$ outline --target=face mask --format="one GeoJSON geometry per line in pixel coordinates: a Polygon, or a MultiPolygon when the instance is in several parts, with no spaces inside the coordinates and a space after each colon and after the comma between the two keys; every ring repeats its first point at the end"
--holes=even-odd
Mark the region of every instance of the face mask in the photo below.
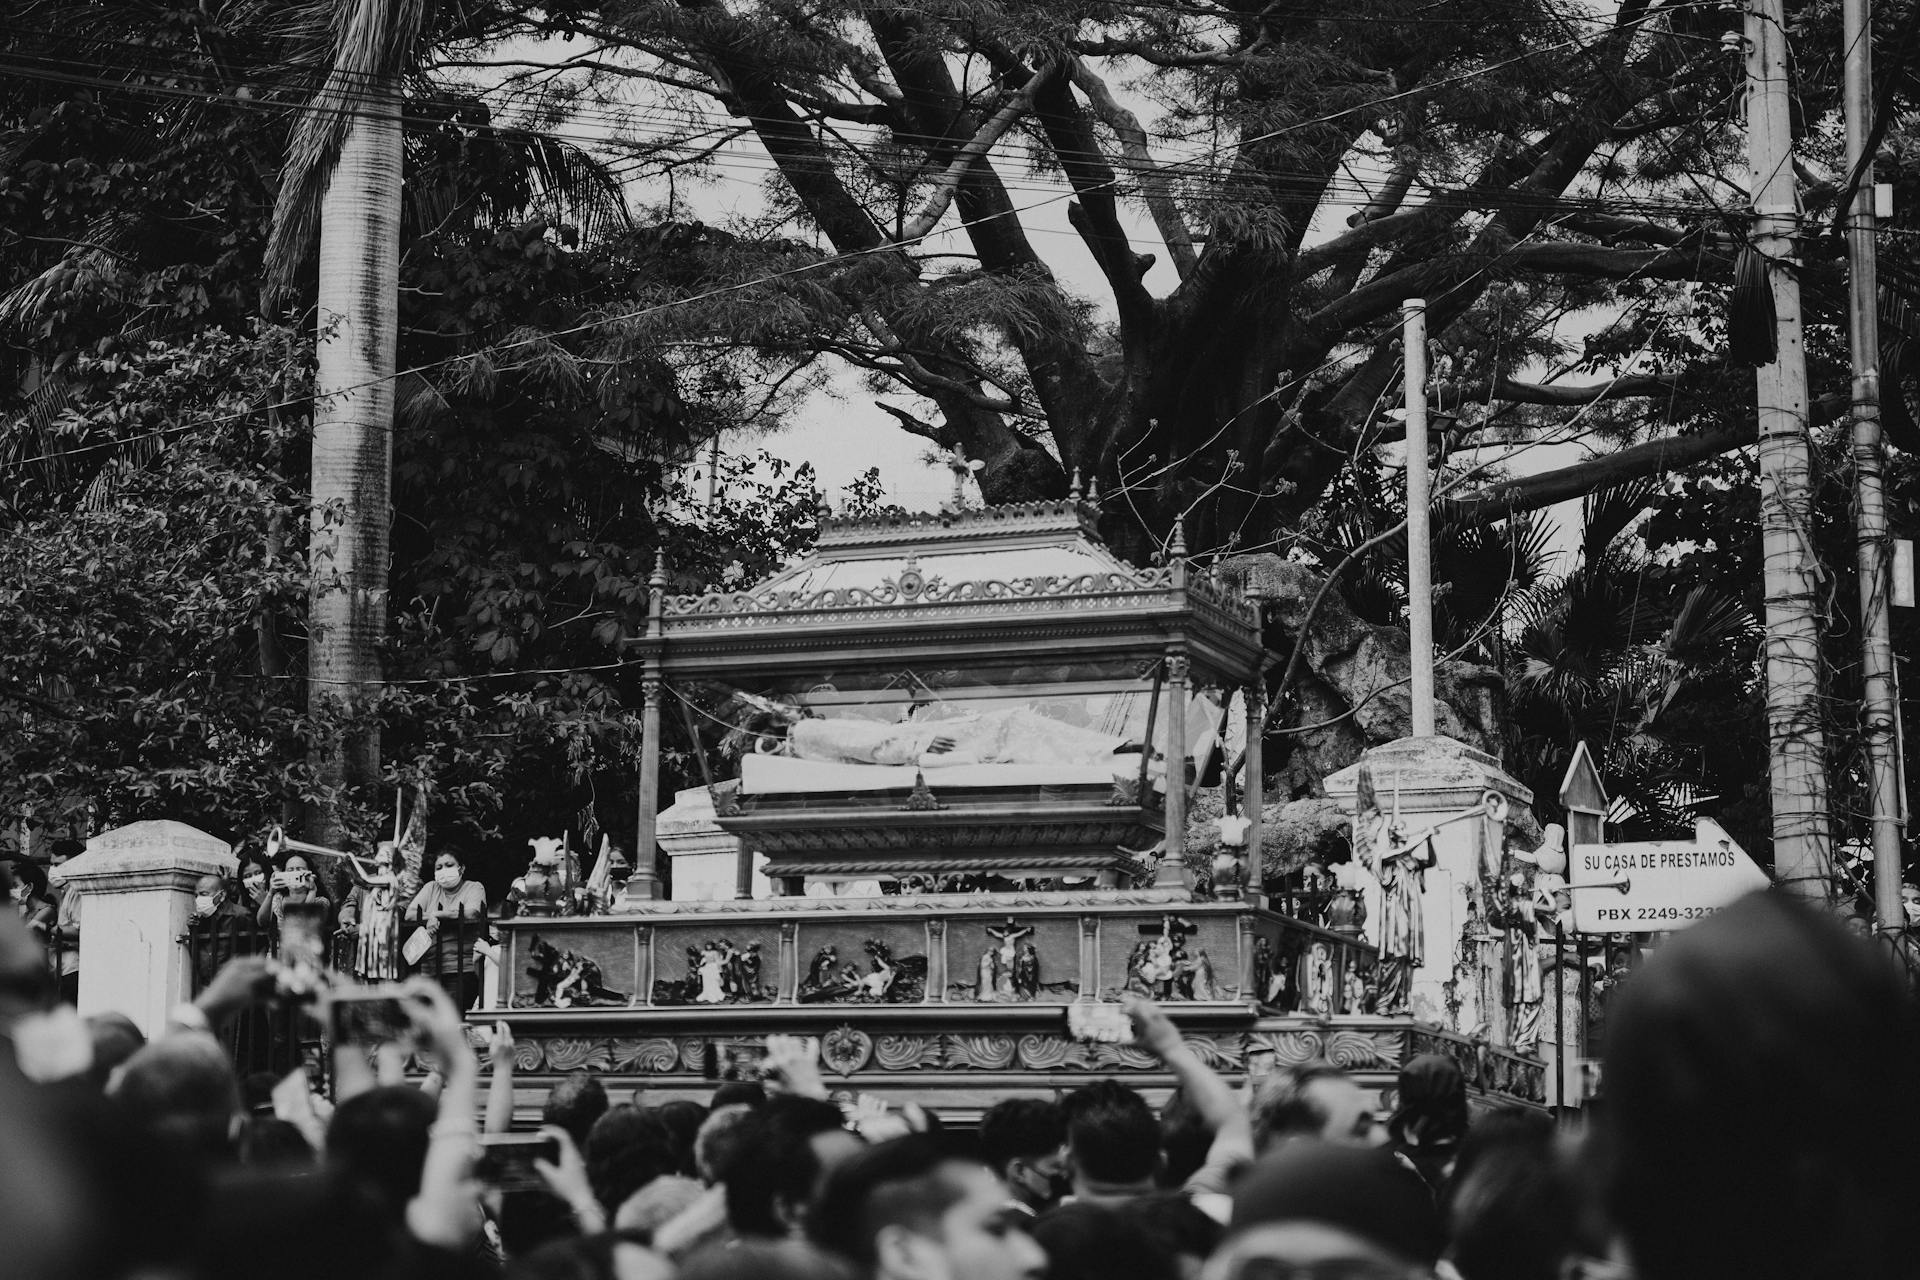
{"type": "Polygon", "coordinates": [[[213,915],[219,904],[219,900],[215,895],[201,894],[195,896],[194,905],[194,915],[198,918],[203,918],[213,915]]]}
{"type": "Polygon", "coordinates": [[[438,868],[434,874],[435,881],[442,889],[450,891],[457,889],[463,881],[463,873],[457,868],[438,868]]]}
{"type": "Polygon", "coordinates": [[[23,883],[17,883],[12,888],[10,892],[12,900],[16,903],[25,903],[30,897],[30,887],[23,883]]]}
{"type": "Polygon", "coordinates": [[[244,878],[244,884],[249,893],[257,897],[265,889],[266,881],[265,876],[255,875],[244,878]]]}

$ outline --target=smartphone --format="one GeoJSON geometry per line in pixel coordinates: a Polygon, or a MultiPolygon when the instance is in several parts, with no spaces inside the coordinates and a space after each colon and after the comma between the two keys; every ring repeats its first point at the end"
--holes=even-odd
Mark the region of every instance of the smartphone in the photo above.
{"type": "Polygon", "coordinates": [[[280,957],[283,963],[294,968],[306,968],[317,971],[324,967],[326,957],[325,940],[323,934],[326,906],[321,901],[288,902],[282,907],[280,925],[280,957]]]}
{"type": "Polygon", "coordinates": [[[1076,1001],[1067,1005],[1067,1016],[1070,1034],[1082,1041],[1128,1045],[1134,1044],[1132,1022],[1124,1007],[1118,1002],[1097,1001],[1076,1001]]]}
{"type": "Polygon", "coordinates": [[[377,984],[369,986],[340,988],[331,993],[327,1003],[330,1038],[334,1045],[375,1045],[406,1040],[412,1033],[413,1025],[405,1007],[403,988],[396,984],[377,984]]]}
{"type": "Polygon", "coordinates": [[[534,1168],[536,1159],[557,1165],[560,1154],[558,1141],[548,1134],[488,1134],[482,1136],[482,1155],[476,1172],[479,1179],[489,1186],[506,1192],[545,1189],[547,1185],[534,1168]]]}

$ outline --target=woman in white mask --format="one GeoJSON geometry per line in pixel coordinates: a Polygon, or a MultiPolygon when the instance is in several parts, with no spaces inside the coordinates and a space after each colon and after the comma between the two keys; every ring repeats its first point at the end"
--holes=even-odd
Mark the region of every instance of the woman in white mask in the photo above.
{"type": "Polygon", "coordinates": [[[442,848],[433,861],[433,877],[413,898],[406,911],[406,921],[417,923],[430,939],[423,953],[416,950],[421,946],[410,933],[405,946],[418,955],[418,973],[435,978],[463,1011],[472,1007],[479,995],[480,979],[472,952],[475,944],[487,941],[486,919],[487,903],[483,886],[467,878],[463,855],[453,847],[442,848]]]}

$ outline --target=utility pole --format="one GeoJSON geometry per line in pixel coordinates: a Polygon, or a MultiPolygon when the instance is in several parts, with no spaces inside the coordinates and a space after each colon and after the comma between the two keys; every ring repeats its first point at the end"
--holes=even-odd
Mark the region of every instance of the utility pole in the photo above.
{"type": "Polygon", "coordinates": [[[1426,388],[1428,371],[1425,301],[1417,298],[1403,302],[1403,346],[1405,378],[1405,410],[1406,508],[1408,551],[1408,609],[1410,641],[1411,705],[1412,736],[1433,737],[1436,733],[1432,621],[1430,490],[1426,388]]]}
{"type": "Polygon", "coordinates": [[[1758,473],[1765,607],[1765,676],[1774,871],[1776,881],[1788,894],[1824,902],[1830,893],[1832,859],[1822,711],[1820,630],[1816,613],[1818,567],[1812,546],[1811,473],[1805,362],[1796,241],[1799,219],[1791,160],[1790,97],[1782,0],[1748,0],[1746,12],[1748,153],[1753,211],[1752,246],[1767,266],[1776,326],[1775,361],[1757,369],[1758,473]]]}
{"type": "Polygon", "coordinates": [[[1905,927],[1899,891],[1903,876],[1896,727],[1898,718],[1890,624],[1889,540],[1884,497],[1885,454],[1882,440],[1878,334],[1875,187],[1871,155],[1866,152],[1872,121],[1870,0],[1844,0],[1843,15],[1846,168],[1855,185],[1851,208],[1845,211],[1849,285],[1849,331],[1851,362],[1851,430],[1855,488],[1857,557],[1862,626],[1862,736],[1868,759],[1870,826],[1875,882],[1875,917],[1881,931],[1905,927]]]}

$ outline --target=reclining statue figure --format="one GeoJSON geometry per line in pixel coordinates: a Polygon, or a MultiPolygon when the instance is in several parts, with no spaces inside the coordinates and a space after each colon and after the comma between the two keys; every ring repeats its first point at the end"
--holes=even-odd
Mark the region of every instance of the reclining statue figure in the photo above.
{"type": "Polygon", "coordinates": [[[980,764],[1111,764],[1113,756],[1141,752],[1142,745],[1119,736],[1073,726],[1026,707],[951,713],[926,708],[895,724],[851,718],[829,719],[815,717],[798,707],[742,693],[737,697],[760,713],[757,725],[745,727],[757,752],[832,763],[912,766],[932,768],[980,764]]]}

